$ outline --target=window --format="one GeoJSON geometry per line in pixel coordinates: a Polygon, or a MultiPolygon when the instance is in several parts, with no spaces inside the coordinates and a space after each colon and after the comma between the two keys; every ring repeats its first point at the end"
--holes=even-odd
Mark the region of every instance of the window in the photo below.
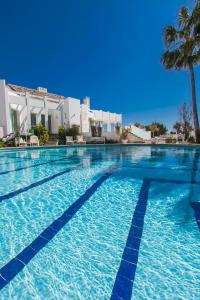
{"type": "Polygon", "coordinates": [[[12,109],[11,110],[11,115],[12,129],[13,132],[17,132],[16,131],[18,127],[18,124],[17,111],[12,109]]]}
{"type": "Polygon", "coordinates": [[[113,122],[111,125],[111,132],[114,133],[115,133],[115,124],[113,122]]]}
{"type": "Polygon", "coordinates": [[[48,130],[50,134],[52,131],[52,126],[51,119],[51,115],[48,115],[48,130]]]}
{"type": "Polygon", "coordinates": [[[45,128],[45,115],[43,113],[41,116],[41,123],[45,128]]]}
{"type": "Polygon", "coordinates": [[[103,132],[106,133],[108,129],[108,128],[107,124],[103,124],[103,132]]]}
{"type": "Polygon", "coordinates": [[[36,125],[36,114],[32,113],[31,114],[31,128],[35,127],[36,125]]]}

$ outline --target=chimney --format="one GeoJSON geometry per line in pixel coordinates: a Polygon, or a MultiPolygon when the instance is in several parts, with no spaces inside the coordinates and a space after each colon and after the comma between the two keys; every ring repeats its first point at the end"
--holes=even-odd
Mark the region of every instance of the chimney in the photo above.
{"type": "Polygon", "coordinates": [[[37,91],[45,93],[47,93],[47,88],[41,87],[39,87],[38,86],[37,91]]]}
{"type": "Polygon", "coordinates": [[[90,97],[86,96],[85,98],[84,96],[83,103],[88,106],[89,110],[90,108],[90,97]]]}

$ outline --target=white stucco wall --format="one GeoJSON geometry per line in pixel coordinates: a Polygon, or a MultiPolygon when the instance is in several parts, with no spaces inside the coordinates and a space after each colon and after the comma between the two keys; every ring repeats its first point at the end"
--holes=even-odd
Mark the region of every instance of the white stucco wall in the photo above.
{"type": "Polygon", "coordinates": [[[51,117],[51,133],[53,134],[57,134],[60,126],[61,126],[61,111],[57,110],[49,110],[48,113],[51,117]]]}
{"type": "Polygon", "coordinates": [[[62,112],[63,126],[66,127],[74,125],[76,125],[80,127],[80,100],[78,99],[67,97],[63,103],[62,109],[62,112]]]}
{"type": "Polygon", "coordinates": [[[88,115],[88,110],[89,110],[87,105],[83,104],[81,106],[81,129],[82,133],[87,134],[89,135],[90,131],[90,127],[88,115]]]}
{"type": "Polygon", "coordinates": [[[107,123],[106,124],[110,123],[110,119],[109,112],[104,112],[103,110],[102,114],[103,118],[103,123],[107,123]]]}
{"type": "Polygon", "coordinates": [[[18,95],[13,93],[10,93],[10,91],[8,91],[8,95],[9,103],[21,105],[26,105],[26,100],[25,96],[18,95]]]}
{"type": "Polygon", "coordinates": [[[92,110],[94,115],[95,120],[101,122],[103,121],[103,114],[102,110],[92,110]]]}
{"type": "Polygon", "coordinates": [[[0,127],[2,128],[1,131],[3,131],[3,135],[7,135],[7,134],[11,133],[11,124],[9,108],[8,94],[5,83],[5,80],[0,80],[0,127]]]}

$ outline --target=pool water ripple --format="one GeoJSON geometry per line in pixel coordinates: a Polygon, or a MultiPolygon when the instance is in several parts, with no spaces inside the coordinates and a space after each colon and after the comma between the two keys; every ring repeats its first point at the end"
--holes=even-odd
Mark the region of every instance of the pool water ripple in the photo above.
{"type": "Polygon", "coordinates": [[[30,261],[0,292],[0,299],[23,300],[41,299],[104,300],[110,299],[123,255],[132,220],[140,194],[142,183],[144,179],[150,180],[148,200],[135,275],[132,294],[128,296],[126,300],[156,299],[161,300],[200,299],[200,235],[198,219],[200,198],[200,151],[198,147],[120,146],[69,147],[15,151],[0,151],[0,196],[16,191],[75,166],[81,162],[82,166],[35,187],[34,186],[0,203],[0,227],[0,269],[4,266],[27,246],[46,228],[66,210],[82,195],[114,164],[118,164],[119,168],[94,192],[70,220],[30,261]],[[51,164],[47,162],[51,160],[57,160],[51,164]],[[5,175],[1,172],[10,172],[5,175]],[[14,172],[20,168],[26,168],[14,172]]]}

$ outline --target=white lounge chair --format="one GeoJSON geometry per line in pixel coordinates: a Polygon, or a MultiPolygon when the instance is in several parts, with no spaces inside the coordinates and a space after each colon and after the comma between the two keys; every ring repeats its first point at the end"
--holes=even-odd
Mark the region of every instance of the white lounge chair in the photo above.
{"type": "Polygon", "coordinates": [[[76,143],[79,144],[86,144],[86,141],[84,140],[82,135],[78,135],[77,138],[76,143]]]}
{"type": "Polygon", "coordinates": [[[73,145],[74,144],[73,137],[71,136],[66,136],[66,144],[69,145],[73,145]]]}
{"type": "Polygon", "coordinates": [[[30,135],[30,146],[39,146],[39,140],[37,136],[36,135],[32,135],[31,137],[30,135]]]}
{"type": "Polygon", "coordinates": [[[19,147],[27,146],[27,144],[25,140],[21,137],[17,137],[16,139],[15,137],[15,144],[18,148],[19,147]]]}

